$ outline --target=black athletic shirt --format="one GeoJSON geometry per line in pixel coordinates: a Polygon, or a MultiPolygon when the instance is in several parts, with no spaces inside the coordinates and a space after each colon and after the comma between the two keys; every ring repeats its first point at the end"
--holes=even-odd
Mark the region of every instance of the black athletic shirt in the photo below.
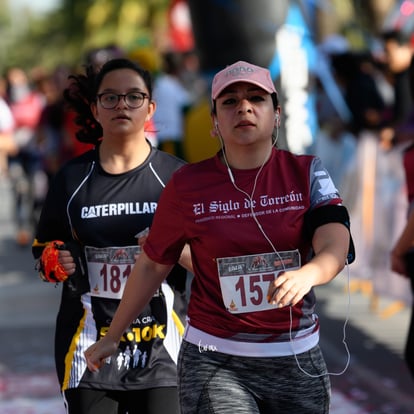
{"type": "Polygon", "coordinates": [[[46,242],[60,240],[70,245],[74,253],[82,258],[84,272],[79,272],[63,284],[61,303],[57,318],[55,342],[55,357],[57,371],[62,390],[79,387],[96,389],[133,390],[176,385],[176,362],[182,334],[186,309],[185,294],[185,270],[176,266],[143,313],[139,315],[121,340],[118,350],[103,366],[98,373],[91,373],[87,368],[83,352],[107,331],[120,300],[123,285],[133,264],[131,260],[137,248],[136,234],[150,226],[161,192],[173,173],[184,164],[182,160],[153,148],[147,160],[137,168],[122,174],[108,174],[100,166],[97,149],[92,150],[70,161],[58,172],[51,185],[41,214],[33,247],[33,257],[39,258],[46,242]]]}

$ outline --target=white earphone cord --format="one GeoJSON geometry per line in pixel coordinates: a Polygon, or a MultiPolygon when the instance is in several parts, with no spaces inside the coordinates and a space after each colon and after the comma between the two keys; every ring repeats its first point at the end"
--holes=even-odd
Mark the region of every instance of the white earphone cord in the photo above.
{"type": "MultiPolygon", "coordinates": [[[[260,231],[276,255],[277,255],[283,266],[285,271],[284,262],[282,258],[272,242],[265,232],[256,215],[253,205],[253,196],[256,189],[258,178],[267,160],[267,157],[260,167],[256,175],[252,191],[250,195],[245,191],[238,187],[236,183],[225,153],[224,142],[222,138],[218,126],[217,121],[215,124],[221,147],[224,161],[226,165],[231,182],[235,189],[246,196],[250,203],[250,209],[252,217],[260,231]]],[[[312,374],[303,369],[297,357],[297,355],[294,349],[293,344],[292,330],[293,324],[292,306],[289,306],[290,314],[289,338],[292,351],[299,370],[309,377],[316,378],[327,375],[338,376],[343,374],[349,366],[350,362],[350,353],[348,345],[346,341],[346,327],[349,321],[350,307],[350,275],[348,263],[346,261],[348,288],[348,298],[346,318],[343,327],[343,335],[342,342],[345,348],[347,356],[347,360],[345,366],[342,371],[338,372],[339,373],[328,372],[321,374],[312,374]]],[[[275,146],[278,139],[279,132],[279,128],[277,128],[277,134],[272,143],[272,148],[275,146]]]]}

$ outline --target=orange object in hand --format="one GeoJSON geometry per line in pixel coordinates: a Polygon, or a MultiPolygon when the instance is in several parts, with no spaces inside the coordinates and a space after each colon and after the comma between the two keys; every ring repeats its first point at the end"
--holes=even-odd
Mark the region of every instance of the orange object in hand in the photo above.
{"type": "Polygon", "coordinates": [[[59,262],[58,257],[60,249],[61,251],[64,247],[64,242],[56,240],[49,243],[44,249],[41,256],[39,263],[39,275],[43,281],[56,283],[65,281],[68,277],[64,268],[59,262]]]}

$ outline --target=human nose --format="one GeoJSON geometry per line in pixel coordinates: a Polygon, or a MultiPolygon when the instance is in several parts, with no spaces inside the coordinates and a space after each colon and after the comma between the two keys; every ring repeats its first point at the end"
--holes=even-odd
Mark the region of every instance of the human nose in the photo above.
{"type": "Polygon", "coordinates": [[[117,108],[120,107],[128,107],[128,105],[126,99],[127,95],[125,94],[119,94],[118,97],[118,101],[115,107],[117,108]]]}
{"type": "Polygon", "coordinates": [[[246,98],[242,98],[239,103],[238,108],[238,112],[241,113],[246,112],[250,112],[252,111],[252,107],[250,101],[246,98]]]}

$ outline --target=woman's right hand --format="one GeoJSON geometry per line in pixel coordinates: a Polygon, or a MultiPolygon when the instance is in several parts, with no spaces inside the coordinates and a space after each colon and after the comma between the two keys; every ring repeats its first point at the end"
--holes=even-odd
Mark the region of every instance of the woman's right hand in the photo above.
{"type": "Polygon", "coordinates": [[[89,347],[84,353],[86,360],[88,368],[91,372],[98,372],[100,368],[103,364],[107,358],[114,354],[118,347],[119,342],[112,339],[107,335],[106,335],[97,342],[89,347]]]}

